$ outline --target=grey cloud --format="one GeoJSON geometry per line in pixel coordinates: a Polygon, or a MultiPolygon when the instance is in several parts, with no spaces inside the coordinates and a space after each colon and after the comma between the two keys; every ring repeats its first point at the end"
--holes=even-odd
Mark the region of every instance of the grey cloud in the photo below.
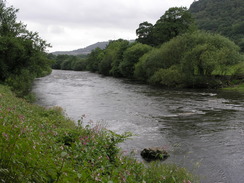
{"type": "Polygon", "coordinates": [[[106,1],[96,0],[83,1],[73,0],[64,0],[54,1],[48,0],[37,1],[25,0],[26,2],[24,6],[25,8],[24,10],[20,9],[21,16],[30,21],[30,20],[42,23],[68,24],[82,24],[92,26],[99,26],[103,27],[110,26],[117,26],[121,28],[133,26],[137,21],[139,19],[154,18],[158,18],[165,12],[165,7],[161,7],[152,3],[156,1],[154,1],[144,0],[131,1],[127,0],[115,0],[111,1],[107,0],[106,1]]]}
{"type": "Polygon", "coordinates": [[[113,0],[8,0],[8,4],[20,9],[20,11],[17,15],[19,19],[25,23],[29,24],[33,31],[37,31],[49,42],[54,45],[53,50],[58,49],[58,45],[63,44],[60,48],[66,47],[72,48],[76,46],[80,40],[84,46],[93,42],[100,41],[105,41],[109,39],[125,38],[135,38],[135,31],[141,22],[146,21],[153,23],[162,16],[167,9],[174,6],[189,6],[194,0],[113,0]],[[68,39],[69,43],[65,44],[68,39]],[[73,39],[73,47],[72,47],[72,41],[73,39]]]}

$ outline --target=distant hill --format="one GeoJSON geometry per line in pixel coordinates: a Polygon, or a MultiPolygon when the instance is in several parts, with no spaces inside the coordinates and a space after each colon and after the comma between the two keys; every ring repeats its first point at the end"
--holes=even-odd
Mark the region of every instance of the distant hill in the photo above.
{"type": "Polygon", "coordinates": [[[193,15],[199,28],[205,30],[212,32],[221,34],[233,40],[241,47],[242,51],[244,51],[244,1],[242,0],[195,0],[190,6],[189,10],[193,15]]]}
{"type": "Polygon", "coordinates": [[[106,41],[104,42],[98,42],[89,46],[88,46],[84,48],[79,49],[71,51],[60,51],[52,52],[52,54],[57,55],[82,55],[80,54],[86,55],[88,54],[93,50],[97,48],[105,49],[107,45],[110,42],[106,41]]]}

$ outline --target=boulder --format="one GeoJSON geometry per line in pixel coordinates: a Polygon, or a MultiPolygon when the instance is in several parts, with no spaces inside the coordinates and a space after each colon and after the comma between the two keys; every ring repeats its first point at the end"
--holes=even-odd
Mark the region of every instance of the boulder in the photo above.
{"type": "Polygon", "coordinates": [[[142,150],[141,153],[142,158],[146,160],[147,161],[152,161],[159,160],[163,161],[167,159],[169,156],[168,152],[162,148],[146,148],[142,150]]]}

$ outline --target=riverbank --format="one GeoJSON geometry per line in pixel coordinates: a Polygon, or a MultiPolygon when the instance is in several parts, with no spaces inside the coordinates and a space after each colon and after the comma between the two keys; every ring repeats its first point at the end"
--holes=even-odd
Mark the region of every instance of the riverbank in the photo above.
{"type": "Polygon", "coordinates": [[[240,92],[244,92],[244,83],[238,85],[236,85],[232,87],[224,88],[222,89],[224,90],[235,91],[240,92]]]}
{"type": "MultiPolygon", "coordinates": [[[[132,158],[121,156],[117,144],[128,138],[128,134],[118,135],[99,126],[91,127],[87,126],[83,127],[80,125],[76,126],[73,121],[66,118],[62,113],[62,109],[58,107],[48,109],[35,105],[29,104],[24,100],[15,97],[8,87],[0,85],[0,144],[1,148],[0,161],[0,176],[2,182],[84,182],[196,182],[193,176],[186,169],[171,165],[160,164],[154,163],[146,167],[132,158]]],[[[82,120],[78,122],[82,123],[82,120]]]]}

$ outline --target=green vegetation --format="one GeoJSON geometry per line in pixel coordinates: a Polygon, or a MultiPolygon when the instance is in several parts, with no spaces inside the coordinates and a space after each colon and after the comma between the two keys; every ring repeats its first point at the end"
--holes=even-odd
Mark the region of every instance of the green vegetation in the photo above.
{"type": "Polygon", "coordinates": [[[86,70],[88,70],[109,76],[132,78],[138,80],[151,84],[169,87],[206,88],[215,88],[224,87],[232,83],[230,81],[237,78],[242,79],[244,73],[243,66],[244,60],[239,51],[239,47],[235,43],[220,35],[199,31],[195,31],[176,36],[159,47],[152,47],[148,45],[136,42],[128,44],[128,41],[120,40],[113,41],[109,43],[106,49],[102,50],[98,48],[92,51],[88,57],[86,63],[86,70]]]}
{"type": "Polygon", "coordinates": [[[244,4],[243,0],[224,0],[218,1],[220,0],[199,0],[193,2],[189,9],[195,19],[197,24],[200,29],[220,34],[225,36],[233,40],[237,44],[241,47],[242,53],[244,50],[244,14],[243,16],[244,8],[244,4]]]}
{"type": "Polygon", "coordinates": [[[236,91],[240,92],[244,92],[244,84],[243,83],[241,84],[235,85],[231,87],[223,88],[225,90],[236,91]]]}
{"type": "Polygon", "coordinates": [[[147,22],[147,21],[140,24],[138,30],[137,28],[136,33],[138,37],[137,41],[141,43],[146,44],[153,46],[158,46],[162,44],[179,35],[184,34],[184,33],[193,31],[197,28],[195,28],[194,20],[191,15],[187,10],[187,8],[183,7],[173,7],[166,11],[164,15],[157,21],[155,25],[151,25],[153,24],[147,22]]]}
{"type": "Polygon", "coordinates": [[[104,75],[111,75],[116,77],[120,77],[121,75],[121,73],[119,69],[119,66],[123,59],[123,55],[124,51],[128,48],[129,42],[129,41],[124,40],[120,39],[116,41],[110,41],[105,50],[104,51],[104,56],[100,63],[98,65],[98,72],[104,75]]]}
{"type": "Polygon", "coordinates": [[[48,57],[53,60],[55,60],[54,64],[52,66],[53,69],[70,70],[80,71],[85,70],[86,66],[86,56],[84,55],[72,56],[74,55],[58,55],[56,56],[52,54],[49,54],[48,57]]]}
{"type": "Polygon", "coordinates": [[[135,62],[142,55],[151,49],[150,46],[139,44],[131,45],[128,41],[122,40],[113,41],[107,46],[106,50],[95,49],[86,60],[83,56],[71,56],[63,55],[55,56],[51,54],[47,55],[44,48],[50,46],[39,37],[37,33],[29,32],[24,24],[16,22],[16,16],[17,10],[12,7],[6,7],[5,1],[0,1],[0,112],[0,182],[46,182],[50,183],[65,182],[124,182],[128,183],[141,182],[149,183],[160,182],[192,182],[196,180],[186,169],[173,165],[165,165],[159,162],[147,165],[138,162],[132,158],[122,156],[117,145],[122,142],[132,134],[127,133],[120,135],[105,129],[99,125],[91,126],[82,124],[84,116],[79,120],[77,125],[72,121],[64,116],[61,108],[57,107],[46,109],[42,107],[28,103],[27,101],[16,97],[26,95],[29,91],[34,78],[46,75],[51,72],[51,65],[57,69],[64,69],[81,70],[88,69],[92,71],[98,71],[103,74],[112,75],[118,77],[124,75],[132,76],[133,72],[133,63],[129,63],[130,58],[135,62]],[[15,96],[10,90],[10,87],[15,92],[15,96]],[[127,68],[132,66],[132,70],[127,68]],[[55,63],[50,60],[55,60],[55,63]]]}
{"type": "MultiPolygon", "coordinates": [[[[94,50],[84,59],[80,65],[79,70],[88,70],[92,72],[97,72],[106,76],[123,77],[139,80],[149,84],[158,85],[166,87],[191,88],[220,88],[232,85],[237,80],[241,83],[244,76],[244,68],[243,70],[244,56],[241,54],[239,46],[227,38],[218,34],[197,30],[194,20],[188,10],[183,7],[179,8],[175,7],[170,9],[153,25],[147,22],[141,23],[136,31],[138,37],[135,42],[131,43],[122,39],[111,41],[104,50],[98,48],[94,50]]],[[[66,68],[72,68],[71,63],[67,61],[60,61],[58,57],[72,57],[67,55],[57,56],[56,64],[60,64],[62,70],[62,64],[66,68]]],[[[197,7],[198,1],[193,3],[191,7],[197,7]]]]}
{"type": "Polygon", "coordinates": [[[123,59],[124,58],[121,62],[119,66],[119,69],[121,73],[124,77],[133,78],[134,73],[135,65],[138,61],[145,53],[149,52],[152,48],[153,47],[143,44],[139,43],[135,43],[127,49],[125,51],[123,55],[123,59]]]}
{"type": "Polygon", "coordinates": [[[0,1],[0,82],[7,82],[18,95],[18,96],[22,96],[28,94],[31,84],[34,78],[43,76],[49,74],[51,71],[51,61],[47,57],[46,53],[44,52],[46,47],[51,46],[40,38],[36,32],[31,32],[26,29],[26,26],[21,23],[16,21],[17,17],[16,16],[17,10],[12,7],[6,7],[5,1],[0,1]]]}
{"type": "Polygon", "coordinates": [[[139,79],[145,80],[153,84],[158,84],[166,86],[197,87],[219,87],[225,85],[221,80],[221,77],[216,78],[216,75],[221,76],[226,75],[226,73],[230,73],[230,69],[234,72],[233,68],[231,66],[238,64],[243,60],[239,52],[239,48],[232,42],[223,36],[197,31],[193,33],[188,33],[174,38],[160,47],[161,48],[156,48],[140,59],[135,68],[135,76],[139,79]]]}
{"type": "Polygon", "coordinates": [[[146,166],[131,158],[120,155],[117,145],[130,135],[126,133],[122,135],[118,135],[101,127],[100,125],[82,127],[82,117],[77,126],[70,120],[64,117],[61,109],[57,107],[49,109],[27,103],[25,100],[16,98],[10,91],[8,87],[0,85],[0,182],[97,182],[124,182],[128,183],[143,182],[151,183],[160,182],[195,182],[194,177],[185,170],[174,165],[167,165],[160,163],[154,163],[146,166]]]}
{"type": "MultiPolygon", "coordinates": [[[[122,156],[117,145],[131,135],[127,133],[119,135],[100,126],[82,126],[83,116],[77,125],[62,114],[62,109],[57,107],[49,109],[27,103],[24,99],[16,98],[9,88],[14,90],[17,96],[22,96],[28,94],[34,78],[46,75],[51,72],[50,66],[56,69],[71,70],[87,70],[110,76],[131,78],[154,84],[170,87],[222,87],[229,83],[229,79],[226,80],[226,75],[232,79],[230,84],[240,84],[238,88],[243,88],[242,80],[244,75],[243,58],[239,51],[239,47],[225,37],[215,34],[197,31],[191,15],[186,8],[171,8],[153,25],[147,22],[141,23],[136,31],[138,38],[136,42],[132,43],[122,39],[111,41],[104,50],[98,48],[92,51],[87,57],[62,55],[46,55],[45,50],[49,45],[39,37],[37,33],[26,30],[26,26],[16,21],[17,10],[12,7],[6,7],[5,1],[0,1],[0,82],[11,87],[0,85],[0,182],[125,182],[129,183],[140,182],[166,182],[194,182],[198,181],[186,170],[174,165],[167,165],[157,162],[145,165],[132,158],[122,156]]],[[[241,31],[243,26],[237,23],[233,25],[236,35],[244,35],[241,31]]],[[[237,36],[236,40],[240,40],[239,45],[242,40],[237,36]]]]}

